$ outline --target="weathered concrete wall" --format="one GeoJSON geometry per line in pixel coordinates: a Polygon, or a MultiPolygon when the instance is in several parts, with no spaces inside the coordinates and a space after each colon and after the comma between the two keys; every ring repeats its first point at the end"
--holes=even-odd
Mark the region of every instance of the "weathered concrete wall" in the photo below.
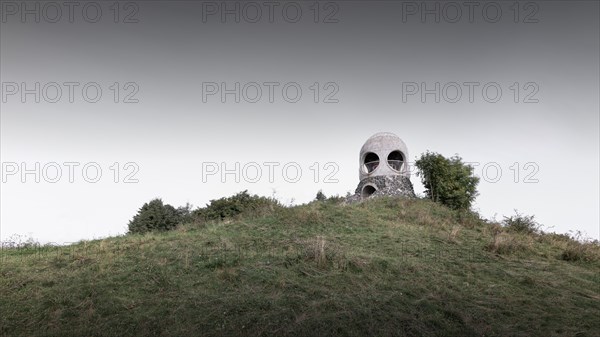
{"type": "Polygon", "coordinates": [[[355,191],[355,194],[361,195],[362,198],[381,195],[400,196],[415,198],[415,195],[413,186],[409,178],[402,176],[395,176],[381,176],[371,177],[361,180],[355,191]],[[371,186],[375,188],[375,191],[371,194],[367,195],[363,195],[363,193],[370,193],[364,190],[365,186],[371,186]]]}

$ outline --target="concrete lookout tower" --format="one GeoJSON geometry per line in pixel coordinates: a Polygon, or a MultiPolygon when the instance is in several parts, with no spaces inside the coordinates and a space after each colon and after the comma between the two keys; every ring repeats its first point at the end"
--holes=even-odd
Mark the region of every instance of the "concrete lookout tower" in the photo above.
{"type": "Polygon", "coordinates": [[[395,196],[415,197],[413,186],[410,180],[410,171],[408,161],[408,150],[406,145],[399,137],[392,133],[382,132],[372,136],[365,142],[360,151],[359,158],[359,177],[360,181],[353,197],[356,200],[366,199],[372,196],[386,195],[395,196]]]}

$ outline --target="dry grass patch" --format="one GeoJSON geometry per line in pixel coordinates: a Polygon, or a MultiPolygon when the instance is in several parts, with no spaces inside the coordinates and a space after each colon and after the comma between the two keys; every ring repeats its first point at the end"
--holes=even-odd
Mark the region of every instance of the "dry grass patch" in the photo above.
{"type": "Polygon", "coordinates": [[[461,229],[461,227],[456,225],[452,227],[452,228],[448,233],[448,241],[453,243],[457,243],[457,237],[461,229]]]}
{"type": "Polygon", "coordinates": [[[560,256],[561,259],[567,261],[578,261],[593,262],[600,261],[600,247],[597,243],[591,242],[585,242],[583,243],[574,241],[567,244],[563,250],[560,256]]]}
{"type": "Polygon", "coordinates": [[[488,251],[501,255],[508,255],[520,252],[526,252],[529,248],[529,244],[525,242],[522,237],[508,233],[501,232],[494,236],[492,240],[486,247],[488,251]]]}

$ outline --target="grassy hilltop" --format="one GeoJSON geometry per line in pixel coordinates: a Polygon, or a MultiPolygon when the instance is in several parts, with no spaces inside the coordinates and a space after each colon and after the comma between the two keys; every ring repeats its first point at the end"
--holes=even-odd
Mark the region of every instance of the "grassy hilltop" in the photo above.
{"type": "Polygon", "coordinates": [[[378,198],[357,204],[346,205],[334,199],[292,207],[273,206],[261,212],[215,221],[194,222],[166,232],[130,235],[81,243],[65,247],[40,247],[2,250],[0,257],[0,336],[347,336],[600,336],[600,246],[591,243],[582,244],[563,235],[517,232],[470,215],[462,214],[430,201],[389,198],[378,198]]]}

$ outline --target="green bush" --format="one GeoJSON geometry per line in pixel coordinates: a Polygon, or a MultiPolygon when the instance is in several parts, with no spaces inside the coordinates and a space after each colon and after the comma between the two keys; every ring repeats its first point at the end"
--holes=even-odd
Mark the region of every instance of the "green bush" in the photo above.
{"type": "Polygon", "coordinates": [[[425,193],[428,198],[454,209],[469,209],[477,194],[476,188],[480,178],[473,175],[473,167],[462,162],[461,158],[457,156],[446,158],[439,154],[427,151],[414,163],[418,169],[417,175],[421,177],[422,182],[425,188],[425,193]]]}
{"type": "Polygon", "coordinates": [[[138,211],[138,212],[128,224],[129,233],[143,233],[151,231],[162,231],[174,229],[181,220],[177,210],[172,206],[168,204],[163,204],[162,199],[154,199],[149,202],[144,204],[138,211]]]}
{"type": "Polygon", "coordinates": [[[536,222],[533,215],[529,216],[520,214],[515,210],[516,215],[508,217],[504,216],[502,224],[506,229],[516,232],[525,233],[539,233],[541,225],[536,222]]]}
{"type": "Polygon", "coordinates": [[[326,195],[321,191],[323,190],[319,190],[316,195],[316,196],[315,200],[318,201],[323,201],[327,200],[327,199],[326,195]]]}
{"type": "Polygon", "coordinates": [[[256,195],[250,195],[246,190],[229,197],[212,200],[210,202],[206,207],[196,209],[193,213],[195,218],[199,220],[222,220],[226,218],[230,218],[235,217],[241,214],[250,215],[259,215],[267,213],[281,206],[277,200],[256,195]]]}
{"type": "Polygon", "coordinates": [[[194,221],[194,218],[192,208],[193,207],[190,203],[186,203],[186,205],[185,206],[181,206],[176,209],[176,214],[178,218],[179,223],[190,223],[194,221]]]}

